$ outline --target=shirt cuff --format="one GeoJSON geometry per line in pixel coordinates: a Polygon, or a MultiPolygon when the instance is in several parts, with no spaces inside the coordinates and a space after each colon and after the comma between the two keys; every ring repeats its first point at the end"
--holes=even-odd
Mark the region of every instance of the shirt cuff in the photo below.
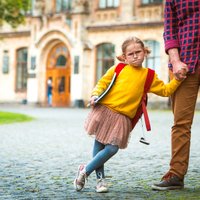
{"type": "Polygon", "coordinates": [[[180,46],[178,41],[176,40],[171,40],[169,41],[165,41],[165,51],[168,55],[168,50],[173,48],[177,48],[180,49],[180,46]]]}

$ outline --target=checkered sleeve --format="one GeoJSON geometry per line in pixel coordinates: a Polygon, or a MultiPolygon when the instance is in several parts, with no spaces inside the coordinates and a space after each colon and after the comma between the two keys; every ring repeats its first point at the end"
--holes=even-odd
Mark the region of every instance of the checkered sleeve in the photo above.
{"type": "Polygon", "coordinates": [[[173,1],[169,0],[166,0],[165,4],[164,15],[164,34],[163,34],[165,45],[165,49],[166,53],[167,53],[169,49],[174,48],[180,48],[178,36],[178,29],[177,16],[175,8],[173,4],[173,1]]]}

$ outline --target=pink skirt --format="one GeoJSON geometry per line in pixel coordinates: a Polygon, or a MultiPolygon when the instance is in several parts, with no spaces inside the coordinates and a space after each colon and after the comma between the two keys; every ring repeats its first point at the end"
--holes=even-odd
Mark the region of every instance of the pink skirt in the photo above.
{"type": "Polygon", "coordinates": [[[85,122],[85,128],[88,134],[90,135],[94,135],[96,140],[102,143],[103,144],[109,144],[116,145],[121,149],[123,149],[127,147],[130,136],[130,133],[132,129],[131,121],[130,118],[122,114],[115,112],[111,110],[105,106],[99,104],[92,108],[92,109],[87,118],[85,122]]]}

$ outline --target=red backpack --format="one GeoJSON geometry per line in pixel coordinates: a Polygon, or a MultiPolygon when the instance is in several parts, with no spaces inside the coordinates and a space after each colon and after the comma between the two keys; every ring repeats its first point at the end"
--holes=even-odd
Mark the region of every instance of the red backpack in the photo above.
{"type": "MultiPolygon", "coordinates": [[[[141,118],[142,114],[144,114],[144,117],[147,131],[150,131],[151,129],[150,123],[146,107],[147,103],[147,93],[149,90],[152,83],[154,77],[155,71],[149,68],[148,67],[148,72],[144,87],[144,91],[140,104],[134,117],[132,120],[132,129],[134,128],[140,118],[141,118]]],[[[126,65],[127,64],[121,63],[120,63],[116,66],[115,71],[115,72],[111,81],[109,85],[105,91],[95,100],[95,104],[96,103],[106,95],[109,90],[110,90],[114,83],[117,77],[121,71],[126,65]]]]}

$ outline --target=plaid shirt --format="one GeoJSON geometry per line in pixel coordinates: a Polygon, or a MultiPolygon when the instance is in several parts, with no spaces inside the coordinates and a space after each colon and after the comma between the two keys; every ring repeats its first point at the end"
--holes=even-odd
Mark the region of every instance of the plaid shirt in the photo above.
{"type": "MultiPolygon", "coordinates": [[[[165,6],[164,17],[164,35],[163,33],[165,44],[165,48],[166,54],[169,49],[174,48],[178,48],[180,53],[180,57],[181,61],[187,64],[189,69],[190,74],[195,72],[195,67],[200,66],[200,0],[166,0],[165,6]]],[[[172,67],[170,63],[168,67],[172,67]]]]}

